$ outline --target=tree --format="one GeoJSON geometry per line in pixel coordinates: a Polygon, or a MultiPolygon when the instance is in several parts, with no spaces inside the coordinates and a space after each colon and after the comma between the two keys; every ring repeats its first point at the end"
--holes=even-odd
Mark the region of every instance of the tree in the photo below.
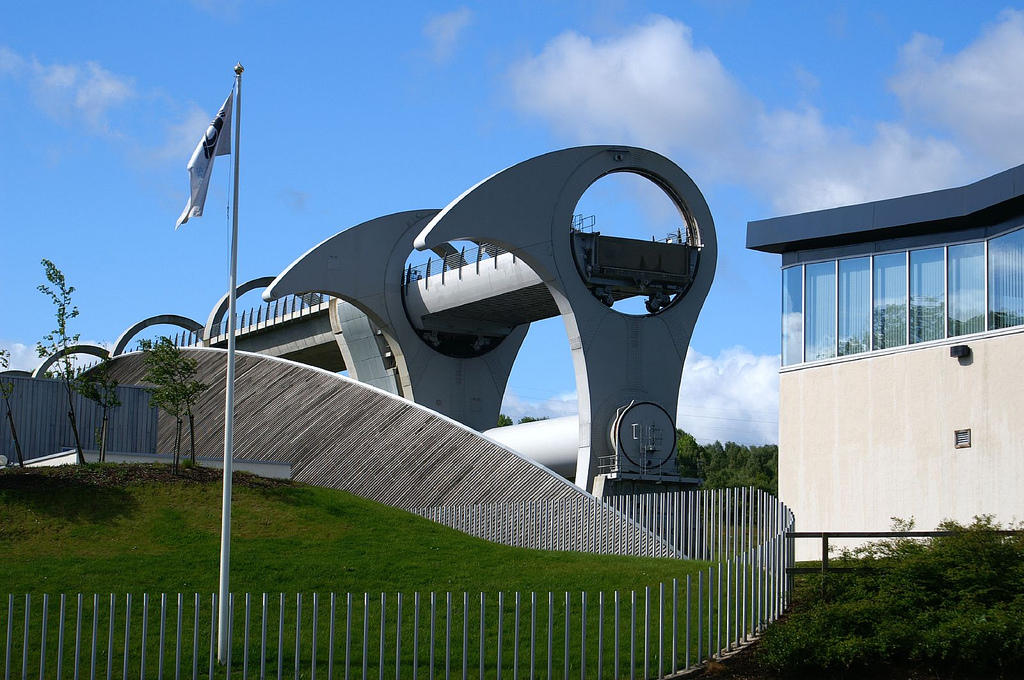
{"type": "Polygon", "coordinates": [[[103,358],[100,364],[80,379],[77,388],[80,394],[99,405],[102,409],[102,424],[97,437],[97,442],[99,449],[99,462],[105,461],[108,426],[108,411],[121,405],[121,402],[117,395],[118,382],[109,375],[110,358],[103,358]]]}
{"type": "Polygon", "coordinates": [[[718,441],[701,446],[690,434],[677,429],[677,464],[682,475],[702,478],[701,488],[708,489],[752,486],[773,494],[777,494],[778,476],[778,446],[773,444],[757,445],[739,444],[731,441],[724,444],[718,441]]]}
{"type": "Polygon", "coordinates": [[[503,413],[499,414],[497,426],[502,427],[513,425],[514,422],[512,418],[503,413]]]}
{"type": "Polygon", "coordinates": [[[546,416],[540,417],[527,416],[523,416],[518,422],[518,424],[522,424],[541,421],[550,419],[546,416]]]}
{"type": "Polygon", "coordinates": [[[197,361],[183,353],[168,337],[160,337],[155,343],[144,339],[140,344],[144,353],[143,360],[147,367],[145,380],[155,386],[147,389],[151,396],[153,405],[161,408],[176,418],[176,430],[173,460],[173,470],[177,473],[180,456],[183,416],[187,417],[189,421],[191,460],[195,464],[195,448],[193,407],[198,397],[210,386],[193,379],[197,368],[197,361]]]}
{"type": "Polygon", "coordinates": [[[68,415],[75,441],[78,463],[84,464],[85,460],[77,426],[73,398],[77,380],[77,372],[68,351],[79,339],[79,334],[68,335],[68,323],[79,315],[79,309],[72,305],[71,295],[76,289],[67,285],[64,275],[52,262],[44,258],[41,262],[48,282],[53,288],[45,284],[38,286],[39,291],[50,297],[56,309],[56,328],[37,343],[37,352],[40,359],[59,354],[59,358],[49,373],[59,379],[64,386],[68,404],[68,415]]]}
{"type": "Polygon", "coordinates": [[[681,429],[676,429],[677,439],[676,443],[677,451],[677,467],[680,474],[684,477],[701,478],[703,469],[703,450],[694,437],[681,429]]]}
{"type": "MultiPolygon", "coordinates": [[[[2,394],[6,405],[6,413],[20,467],[24,467],[24,459],[21,450],[13,417],[9,398],[14,391],[14,382],[0,382],[0,394],[2,394]]],[[[0,371],[9,369],[9,360],[10,354],[8,350],[4,349],[0,349],[0,371]]]]}

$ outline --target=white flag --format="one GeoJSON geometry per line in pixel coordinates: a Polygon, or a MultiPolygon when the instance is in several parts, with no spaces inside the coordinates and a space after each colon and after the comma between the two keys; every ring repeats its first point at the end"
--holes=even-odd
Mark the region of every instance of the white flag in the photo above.
{"type": "Polygon", "coordinates": [[[187,167],[190,178],[191,192],[187,205],[176,223],[176,228],[194,217],[202,217],[210,177],[215,156],[231,154],[231,114],[233,93],[231,92],[194,151],[187,167]]]}

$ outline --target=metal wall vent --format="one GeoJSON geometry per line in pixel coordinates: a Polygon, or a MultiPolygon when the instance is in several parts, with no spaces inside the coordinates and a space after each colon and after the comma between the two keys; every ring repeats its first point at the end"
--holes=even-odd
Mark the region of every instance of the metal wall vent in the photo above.
{"type": "Polygon", "coordinates": [[[955,430],[955,448],[966,448],[971,447],[971,429],[955,430]]]}

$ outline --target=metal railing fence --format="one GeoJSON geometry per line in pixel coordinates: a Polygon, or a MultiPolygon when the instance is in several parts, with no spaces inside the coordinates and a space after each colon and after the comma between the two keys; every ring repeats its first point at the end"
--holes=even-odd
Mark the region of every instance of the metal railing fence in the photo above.
{"type": "Polygon", "coordinates": [[[415,509],[415,513],[444,525],[490,541],[518,547],[652,557],[680,557],[716,561],[747,553],[792,525],[792,514],[780,501],[764,491],[749,487],[743,488],[662,492],[622,495],[603,500],[585,496],[569,499],[509,502],[465,506],[457,505],[415,509]]]}
{"type": "Polygon", "coordinates": [[[443,678],[581,678],[665,678],[742,645],[776,615],[770,593],[781,591],[780,571],[736,557],[669,583],[629,592],[367,593],[233,596],[231,610],[231,652],[226,666],[216,664],[216,595],[9,596],[0,606],[3,628],[4,678],[274,678],[443,678]]]}
{"type": "Polygon", "coordinates": [[[793,566],[793,514],[776,499],[753,488],[619,496],[607,502],[540,502],[420,510],[431,519],[496,542],[529,547],[634,555],[692,556],[708,562],[686,562],[686,577],[632,592],[373,593],[232,595],[229,637],[232,647],[226,666],[216,664],[216,595],[9,595],[0,604],[3,678],[56,678],[265,678],[424,679],[581,678],[666,678],[743,644],[784,612],[791,590],[787,569],[793,566]]]}

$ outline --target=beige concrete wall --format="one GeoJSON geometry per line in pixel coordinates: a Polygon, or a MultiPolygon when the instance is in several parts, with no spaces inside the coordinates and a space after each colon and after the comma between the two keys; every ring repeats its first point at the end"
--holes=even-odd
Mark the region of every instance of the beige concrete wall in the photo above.
{"type": "MultiPolygon", "coordinates": [[[[795,512],[798,530],[890,530],[892,517],[915,518],[917,529],[930,530],[945,518],[966,522],[981,513],[994,514],[1001,523],[1024,520],[1024,329],[1006,332],[787,370],[780,375],[780,498],[795,512]],[[972,429],[972,447],[959,449],[954,447],[954,430],[972,429]],[[973,354],[967,361],[949,357],[950,345],[969,344],[973,354]]],[[[821,542],[803,538],[797,542],[797,559],[819,559],[821,542]]]]}

